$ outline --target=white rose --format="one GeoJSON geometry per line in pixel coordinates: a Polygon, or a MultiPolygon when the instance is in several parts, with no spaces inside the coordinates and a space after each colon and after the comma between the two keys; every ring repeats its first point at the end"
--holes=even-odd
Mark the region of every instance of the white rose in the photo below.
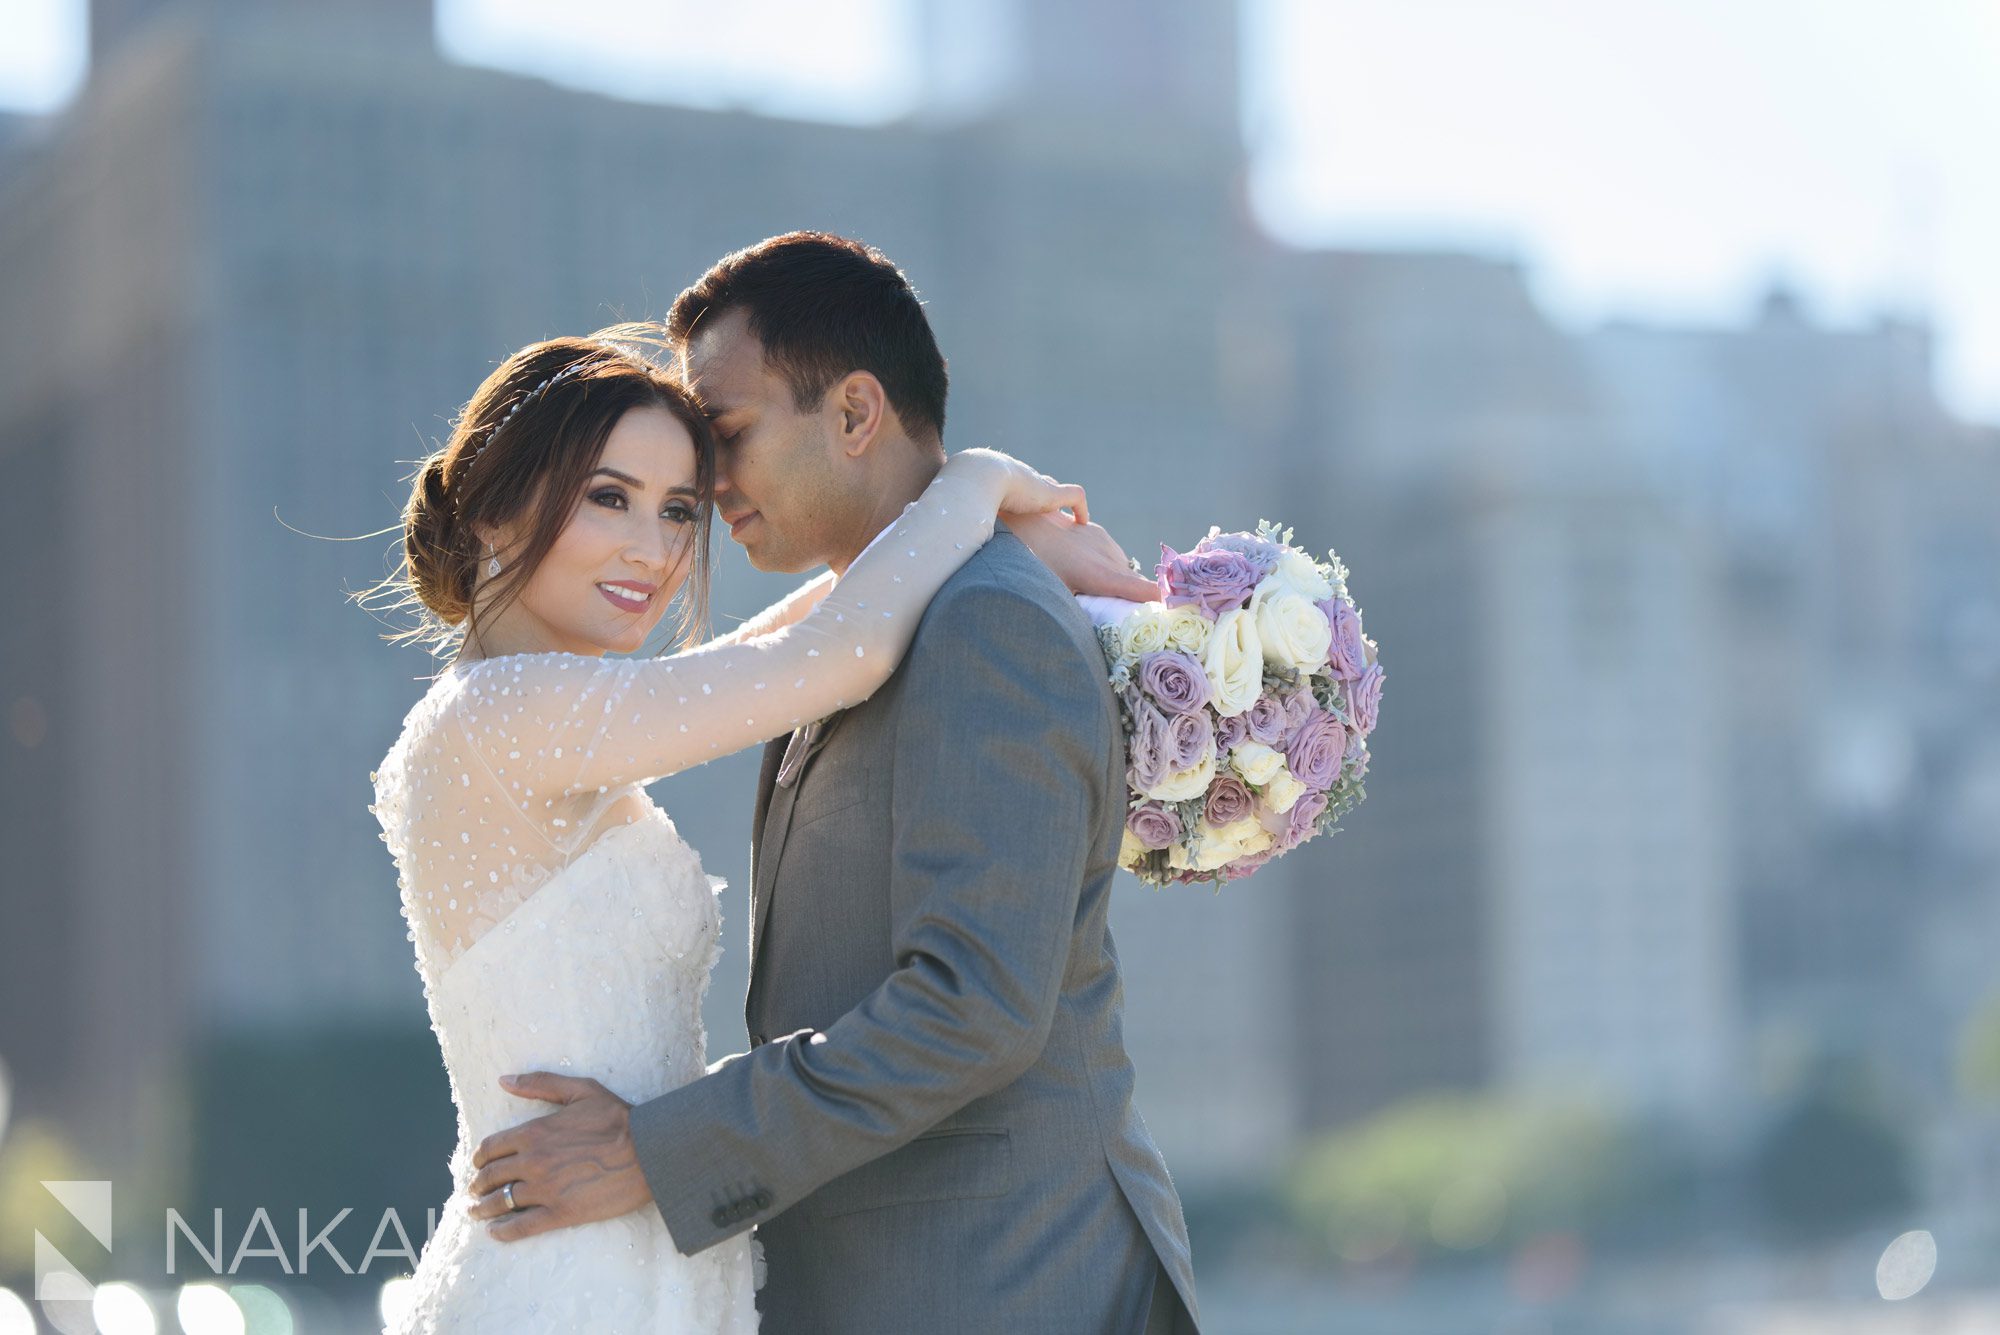
{"type": "Polygon", "coordinates": [[[1333,593],[1332,584],[1308,555],[1296,549],[1286,548],[1270,577],[1309,602],[1319,602],[1330,598],[1333,593]]]}
{"type": "Polygon", "coordinates": [[[1146,797],[1167,802],[1187,801],[1204,794],[1216,774],[1217,762],[1212,745],[1201,762],[1193,769],[1171,772],[1154,789],[1143,792],[1146,797]]]}
{"type": "Polygon", "coordinates": [[[1261,795],[1267,807],[1278,813],[1287,813],[1308,790],[1306,785],[1295,777],[1288,768],[1282,768],[1264,785],[1261,795]]]}
{"type": "Polygon", "coordinates": [[[1247,711],[1261,695],[1264,663],[1263,647],[1254,618],[1243,608],[1224,613],[1215,624],[1203,657],[1204,667],[1213,691],[1211,706],[1219,717],[1233,717],[1247,711]]]}
{"type": "Polygon", "coordinates": [[[1121,626],[1121,645],[1124,656],[1135,661],[1144,655],[1159,651],[1166,647],[1168,631],[1167,609],[1155,602],[1141,605],[1128,614],[1121,626]]]}
{"type": "Polygon", "coordinates": [[[1257,587],[1248,609],[1255,616],[1258,635],[1265,654],[1280,666],[1309,671],[1326,663],[1331,645],[1331,627],[1326,616],[1309,600],[1286,587],[1274,576],[1257,587]]]}
{"type": "Polygon", "coordinates": [[[1284,756],[1270,747],[1254,741],[1247,740],[1234,747],[1230,754],[1230,762],[1245,782],[1253,787],[1262,787],[1270,783],[1277,774],[1285,771],[1284,756]]]}
{"type": "Polygon", "coordinates": [[[1213,624],[1196,607],[1185,605],[1167,610],[1165,616],[1166,640],[1168,648],[1200,657],[1209,643],[1213,624]]]}

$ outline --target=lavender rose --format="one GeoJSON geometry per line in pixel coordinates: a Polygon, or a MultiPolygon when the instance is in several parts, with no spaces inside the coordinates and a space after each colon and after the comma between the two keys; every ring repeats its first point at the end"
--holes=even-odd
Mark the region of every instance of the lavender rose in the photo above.
{"type": "Polygon", "coordinates": [[[1267,694],[1260,697],[1242,717],[1246,719],[1248,733],[1251,738],[1266,745],[1277,746],[1282,742],[1290,726],[1285,705],[1274,696],[1267,694]]]}
{"type": "Polygon", "coordinates": [[[1339,719],[1327,712],[1317,709],[1290,737],[1286,746],[1286,765],[1295,777],[1312,789],[1323,790],[1331,787],[1338,777],[1347,746],[1346,730],[1339,719]]]}
{"type": "Polygon", "coordinates": [[[1236,746],[1243,742],[1248,736],[1248,721],[1247,714],[1240,714],[1220,719],[1216,725],[1217,749],[1218,756],[1226,756],[1236,746]]]}
{"type": "Polygon", "coordinates": [[[1285,729],[1288,734],[1302,725],[1318,707],[1310,686],[1301,686],[1282,698],[1281,702],[1285,717],[1285,729]]]}
{"type": "Polygon", "coordinates": [[[1167,728],[1169,769],[1176,771],[1188,771],[1199,767],[1205,759],[1214,757],[1214,733],[1205,716],[1198,714],[1175,714],[1168,719],[1167,728]]]}
{"type": "Polygon", "coordinates": [[[1378,663],[1368,665],[1348,691],[1349,710],[1354,724],[1364,736],[1372,732],[1376,726],[1385,672],[1378,663]]]}
{"type": "Polygon", "coordinates": [[[1296,847],[1311,835],[1319,818],[1326,808],[1329,799],[1324,791],[1311,791],[1299,799],[1288,814],[1288,829],[1280,840],[1280,848],[1287,851],[1296,847]]]}
{"type": "Polygon", "coordinates": [[[1146,655],[1140,662],[1139,680],[1145,691],[1164,709],[1173,714],[1192,714],[1208,702],[1212,691],[1201,663],[1191,655],[1174,651],[1161,651],[1146,655]]]}
{"type": "Polygon", "coordinates": [[[1213,621],[1225,612],[1241,608],[1261,578],[1256,565],[1240,553],[1224,550],[1180,554],[1162,544],[1163,557],[1157,575],[1163,602],[1169,607],[1196,605],[1213,621]]]}
{"type": "Polygon", "coordinates": [[[1132,728],[1128,744],[1129,780],[1133,788],[1143,792],[1157,787],[1169,773],[1174,757],[1167,716],[1149,701],[1135,696],[1128,703],[1132,718],[1132,728]]]}
{"type": "Polygon", "coordinates": [[[1243,532],[1224,534],[1212,527],[1210,533],[1198,543],[1195,552],[1201,554],[1220,551],[1233,552],[1246,558],[1257,571],[1253,585],[1260,582],[1277,568],[1284,556],[1284,549],[1251,533],[1243,532]]]}
{"type": "Polygon", "coordinates": [[[1332,634],[1329,663],[1335,675],[1349,682],[1359,679],[1367,667],[1366,648],[1359,614],[1352,605],[1340,599],[1329,599],[1317,605],[1328,619],[1332,634]]]}
{"type": "Polygon", "coordinates": [[[1133,835],[1146,849],[1155,850],[1168,848],[1179,842],[1184,834],[1180,817],[1172,808],[1157,802],[1146,802],[1133,809],[1129,815],[1126,824],[1133,835]]]}
{"type": "Polygon", "coordinates": [[[1211,825],[1219,828],[1230,825],[1252,814],[1255,800],[1248,787],[1235,777],[1226,775],[1217,779],[1208,790],[1204,808],[1204,819],[1211,825]]]}

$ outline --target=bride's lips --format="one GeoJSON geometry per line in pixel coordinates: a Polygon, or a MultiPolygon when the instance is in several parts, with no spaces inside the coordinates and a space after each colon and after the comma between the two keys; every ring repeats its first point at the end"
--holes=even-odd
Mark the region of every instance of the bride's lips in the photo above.
{"type": "Polygon", "coordinates": [[[654,591],[654,586],[631,581],[602,581],[597,586],[601,595],[615,607],[624,612],[642,611],[648,604],[654,591]]]}

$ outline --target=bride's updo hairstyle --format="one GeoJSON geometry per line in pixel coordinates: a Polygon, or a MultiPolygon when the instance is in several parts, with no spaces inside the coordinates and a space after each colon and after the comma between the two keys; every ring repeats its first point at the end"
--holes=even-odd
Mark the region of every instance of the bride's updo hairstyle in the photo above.
{"type": "Polygon", "coordinates": [[[641,349],[670,347],[658,325],[621,323],[584,338],[562,337],[530,344],[511,355],[483,382],[455,420],[445,446],[420,462],[403,515],[403,565],[375,591],[397,594],[393,607],[418,610],[419,625],[389,639],[422,642],[441,654],[463,639],[478,646],[480,625],[514,602],[575,511],[612,430],[626,412],[642,407],[663,407],[686,427],[696,449],[697,520],[684,540],[693,543],[693,561],[684,589],[676,637],[685,644],[705,630],[710,572],[709,547],[716,467],[716,438],[697,402],[676,376],[648,358],[641,349]],[[481,585],[481,568],[490,557],[474,526],[512,524],[527,515],[525,542],[499,554],[504,570],[481,585]]]}

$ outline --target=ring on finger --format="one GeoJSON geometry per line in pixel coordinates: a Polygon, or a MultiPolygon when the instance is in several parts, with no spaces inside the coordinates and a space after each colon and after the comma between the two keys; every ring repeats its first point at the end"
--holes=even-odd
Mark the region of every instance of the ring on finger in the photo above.
{"type": "Polygon", "coordinates": [[[514,1182],[510,1181],[503,1186],[501,1193],[510,1212],[518,1211],[521,1207],[516,1202],[514,1196],[514,1182]]]}

